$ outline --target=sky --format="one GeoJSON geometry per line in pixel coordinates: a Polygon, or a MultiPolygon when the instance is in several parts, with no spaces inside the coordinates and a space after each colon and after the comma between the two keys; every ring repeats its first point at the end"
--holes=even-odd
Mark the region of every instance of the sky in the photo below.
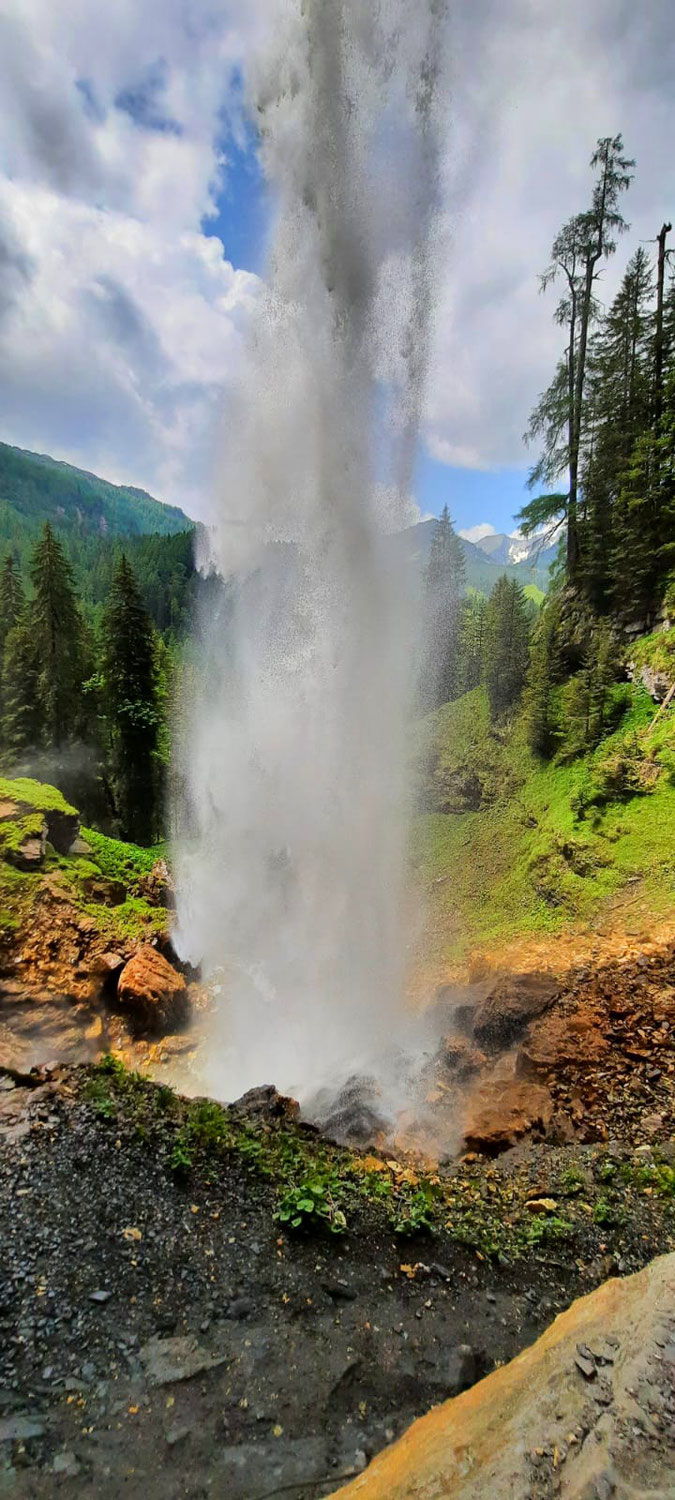
{"type": "MultiPolygon", "coordinates": [[[[225,403],[264,276],[272,211],[245,111],[246,78],[285,0],[121,0],[104,7],[92,0],[4,0],[0,22],[0,439],[61,457],[118,482],[134,483],[198,516],[217,479],[225,403]]],[[[656,235],[665,217],[675,217],[675,8],[670,0],[566,0],[452,0],[451,25],[450,129],[442,175],[447,252],[434,322],[435,338],[415,495],[420,515],[437,514],[447,502],[456,525],[473,537],[478,529],[513,530],[532,454],[522,444],[529,411],[553,373],[562,338],[552,318],[556,292],[539,295],[537,281],[559,224],[587,203],[591,184],[588,162],[596,137],[621,131],[638,168],[624,207],[632,226],[599,286],[601,300],[610,300],[632,248],[656,235]]]]}

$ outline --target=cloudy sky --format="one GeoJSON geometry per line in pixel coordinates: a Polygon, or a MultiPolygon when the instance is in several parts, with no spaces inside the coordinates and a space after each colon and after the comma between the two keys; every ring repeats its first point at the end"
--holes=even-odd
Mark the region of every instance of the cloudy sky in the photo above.
{"type": "MultiPolygon", "coordinates": [[[[264,272],[270,209],[241,107],[246,68],[274,21],[276,0],[121,0],[104,7],[94,0],[4,0],[0,22],[0,438],[62,457],[116,480],[138,484],[198,515],[214,479],[225,391],[237,368],[244,333],[264,272]]],[[[554,293],[538,296],[537,281],[558,224],[588,201],[588,161],[596,136],[621,131],[638,170],[624,209],[633,226],[604,277],[600,296],[610,297],[630,250],[675,215],[675,7],[667,0],[483,0],[453,0],[451,126],[444,169],[445,209],[452,228],[444,284],[436,315],[436,343],[417,490],[420,509],[437,513],[447,500],[459,526],[511,529],[530,459],[521,439],[530,406],[551,375],[561,339],[552,321],[554,293]]]]}

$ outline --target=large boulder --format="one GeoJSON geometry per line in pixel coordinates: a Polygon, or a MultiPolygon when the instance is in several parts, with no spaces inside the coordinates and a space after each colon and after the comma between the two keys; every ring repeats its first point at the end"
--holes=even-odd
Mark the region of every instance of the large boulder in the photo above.
{"type": "Polygon", "coordinates": [[[525,1137],[544,1137],[552,1119],[554,1107],[550,1091],[539,1084],[512,1079],[492,1079],[484,1083],[472,1096],[469,1102],[463,1130],[465,1147],[492,1156],[505,1151],[525,1137]]]}
{"type": "Polygon", "coordinates": [[[671,1500],[675,1492],[675,1444],[673,1438],[673,1375],[675,1352],[675,1255],[668,1255],[628,1279],[612,1279],[562,1313],[534,1345],[466,1391],[422,1417],[364,1473],[339,1492],[340,1500],[467,1500],[521,1500],[556,1496],[563,1500],[599,1500],[603,1497],[649,1496],[651,1500],[671,1500]]]}
{"type": "Polygon", "coordinates": [[[134,1031],[140,1034],[160,1035],[177,1029],[186,1022],[189,1012],[189,1001],[185,977],[169,963],[156,948],[146,945],[141,947],[123,969],[119,979],[117,997],[120,1008],[134,1031]]]}
{"type": "Polygon", "coordinates": [[[477,1008],[474,1016],[473,1029],[474,1036],[479,1045],[500,1049],[511,1043],[533,1019],[539,1016],[551,1006],[559,993],[560,984],[551,974],[533,972],[521,974],[507,974],[498,976],[477,1008]]]}
{"type": "Polygon", "coordinates": [[[583,1069],[593,1067],[610,1052],[610,1044],[602,1030],[600,1017],[595,1008],[581,1004],[575,1013],[545,1015],[533,1023],[518,1054],[517,1073],[521,1078],[540,1078],[555,1074],[560,1068],[572,1066],[583,1069]]]}

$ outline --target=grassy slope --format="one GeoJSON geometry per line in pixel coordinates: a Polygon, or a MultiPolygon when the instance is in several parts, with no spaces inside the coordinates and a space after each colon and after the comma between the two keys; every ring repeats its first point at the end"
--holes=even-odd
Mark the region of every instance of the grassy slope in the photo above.
{"type": "Polygon", "coordinates": [[[151,532],[169,534],[185,530],[191,523],[178,507],[164,505],[143,491],[126,486],[113,485],[97,476],[64,463],[5,444],[0,444],[0,517],[2,533],[12,540],[37,534],[45,520],[50,520],[60,531],[128,536],[151,532]]]}
{"type": "Polygon", "coordinates": [[[656,916],[672,909],[675,892],[675,786],[668,771],[668,757],[675,748],[675,714],[648,735],[656,707],[643,689],[633,690],[631,708],[616,732],[593,753],[567,765],[541,762],[529,751],[520,726],[498,739],[490,729],[485,698],[480,690],[441,710],[424,727],[436,744],[437,764],[430,785],[437,806],[442,797],[444,766],[453,768],[462,760],[479,768],[486,779],[489,805],[458,814],[431,811],[417,819],[413,840],[413,859],[430,901],[430,958],[456,960],[477,944],[500,941],[520,934],[554,932],[593,920],[610,898],[633,881],[638,882],[644,908],[656,916]],[[647,792],[590,809],[582,819],[574,813],[574,799],[595,777],[600,763],[616,750],[640,745],[664,767],[647,792]]]}

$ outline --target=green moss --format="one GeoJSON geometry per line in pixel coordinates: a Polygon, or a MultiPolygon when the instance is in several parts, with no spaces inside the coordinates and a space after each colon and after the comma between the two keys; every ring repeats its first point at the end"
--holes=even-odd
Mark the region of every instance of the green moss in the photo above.
{"type": "Polygon", "coordinates": [[[145,848],[113,839],[91,829],[82,828],[82,837],[90,846],[93,856],[100,871],[106,878],[122,881],[131,889],[137,886],[138,882],[151,871],[157,860],[166,857],[167,847],[166,842],[149,848],[145,848]]]}
{"type": "Polygon", "coordinates": [[[77,817],[77,810],[69,804],[57,788],[28,778],[10,779],[0,777],[0,800],[16,801],[27,804],[40,811],[47,812],[51,811],[77,817]]]}
{"type": "Polygon", "coordinates": [[[671,681],[675,681],[675,627],[665,630],[661,629],[649,635],[640,638],[632,644],[626,654],[627,660],[637,672],[644,667],[656,672],[662,673],[671,681]]]}
{"type": "Polygon", "coordinates": [[[11,856],[19,853],[25,843],[30,839],[36,839],[41,840],[44,832],[44,816],[39,813],[33,813],[14,819],[7,819],[0,822],[0,852],[6,856],[11,856]]]}

